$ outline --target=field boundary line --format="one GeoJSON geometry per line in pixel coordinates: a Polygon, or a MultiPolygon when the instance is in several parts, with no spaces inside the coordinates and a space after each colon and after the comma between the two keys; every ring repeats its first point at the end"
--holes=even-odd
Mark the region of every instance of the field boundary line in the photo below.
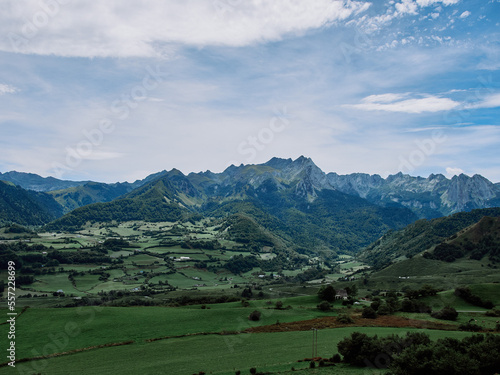
{"type": "MultiPolygon", "coordinates": [[[[110,347],[129,345],[135,343],[135,340],[131,340],[122,342],[115,343],[111,343],[99,345],[83,348],[76,349],[64,352],[55,353],[45,356],[40,356],[17,359],[15,363],[20,363],[52,358],[69,355],[75,354],[92,350],[110,347]]],[[[7,366],[10,362],[0,363],[0,368],[7,366]]]]}

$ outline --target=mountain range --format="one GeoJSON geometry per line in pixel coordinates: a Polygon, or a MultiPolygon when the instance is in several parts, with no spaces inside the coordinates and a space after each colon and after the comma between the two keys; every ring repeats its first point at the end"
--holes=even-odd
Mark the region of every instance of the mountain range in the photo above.
{"type": "Polygon", "coordinates": [[[10,201],[0,200],[0,221],[32,225],[49,224],[49,229],[77,229],[89,222],[139,220],[158,221],[196,220],[205,217],[213,217],[228,220],[238,215],[267,233],[271,233],[272,243],[288,244],[313,250],[356,251],[374,241],[389,230],[402,228],[418,219],[430,219],[463,211],[500,206],[500,184],[495,184],[480,175],[470,177],[463,174],[449,179],[442,175],[432,175],[427,178],[410,176],[400,173],[384,177],[358,173],[347,175],[323,172],[311,159],[301,156],[295,160],[274,158],[263,164],[231,166],[221,173],[205,172],[185,174],[177,170],[163,171],[134,182],[108,184],[89,181],[67,181],[16,172],[0,173],[0,179],[19,185],[0,184],[0,197],[9,196],[10,201]],[[13,208],[13,200],[17,200],[30,209],[21,212],[13,208]]]}

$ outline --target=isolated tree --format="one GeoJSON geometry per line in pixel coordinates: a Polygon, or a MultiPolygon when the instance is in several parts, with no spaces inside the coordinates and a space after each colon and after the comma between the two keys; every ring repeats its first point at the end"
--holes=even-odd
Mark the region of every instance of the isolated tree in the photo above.
{"type": "Polygon", "coordinates": [[[322,300],[328,301],[329,302],[333,302],[335,299],[336,292],[333,286],[330,285],[321,287],[318,293],[318,297],[322,300]]]}
{"type": "Polygon", "coordinates": [[[261,316],[261,312],[257,310],[255,310],[249,314],[249,320],[255,321],[259,321],[261,316]]]}

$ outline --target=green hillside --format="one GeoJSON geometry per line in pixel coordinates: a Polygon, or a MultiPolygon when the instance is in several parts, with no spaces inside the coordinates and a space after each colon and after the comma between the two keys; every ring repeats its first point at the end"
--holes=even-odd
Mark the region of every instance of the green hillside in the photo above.
{"type": "Polygon", "coordinates": [[[23,225],[42,225],[53,220],[62,213],[57,203],[48,194],[28,191],[9,182],[0,181],[0,224],[16,223],[23,225]]]}
{"type": "Polygon", "coordinates": [[[429,220],[419,220],[403,229],[398,231],[391,231],[386,234],[366,248],[361,255],[361,259],[372,265],[376,269],[381,269],[388,265],[393,261],[410,258],[426,250],[433,248],[452,236],[456,236],[458,232],[463,230],[468,227],[479,222],[485,216],[500,217],[500,208],[489,208],[487,209],[480,209],[469,212],[461,212],[450,216],[429,220]]]}

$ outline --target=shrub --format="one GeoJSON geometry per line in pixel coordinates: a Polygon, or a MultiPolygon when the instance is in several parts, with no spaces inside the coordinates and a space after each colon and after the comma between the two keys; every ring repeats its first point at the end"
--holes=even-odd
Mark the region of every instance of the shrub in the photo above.
{"type": "Polygon", "coordinates": [[[449,306],[445,307],[441,310],[436,312],[431,313],[431,316],[438,319],[447,320],[456,320],[458,316],[458,312],[452,307],[449,306]]]}
{"type": "Polygon", "coordinates": [[[476,324],[471,323],[467,322],[469,323],[461,324],[459,326],[459,330],[464,331],[466,331],[477,332],[482,330],[482,327],[476,324]]]}
{"type": "Polygon", "coordinates": [[[377,312],[372,308],[367,306],[363,308],[362,317],[364,318],[373,319],[377,318],[377,312]]]}
{"type": "Polygon", "coordinates": [[[329,311],[331,310],[331,306],[329,302],[325,301],[322,301],[321,303],[317,305],[317,308],[321,311],[329,311]]]}
{"type": "Polygon", "coordinates": [[[255,321],[259,321],[261,316],[261,312],[257,310],[255,310],[249,314],[249,320],[255,321]]]}
{"type": "Polygon", "coordinates": [[[336,363],[340,363],[341,361],[341,357],[339,353],[336,353],[330,360],[331,362],[336,363]]]}
{"type": "Polygon", "coordinates": [[[313,361],[311,361],[309,365],[310,368],[315,368],[315,362],[313,361]]]}
{"type": "Polygon", "coordinates": [[[484,314],[487,316],[492,317],[500,317],[500,309],[493,309],[488,311],[484,314]]]}
{"type": "Polygon", "coordinates": [[[390,315],[391,313],[391,309],[386,305],[381,305],[376,313],[378,313],[380,315],[390,315]]]}
{"type": "Polygon", "coordinates": [[[278,309],[282,309],[283,307],[283,302],[281,301],[277,301],[275,304],[275,308],[278,309]]]}
{"type": "Polygon", "coordinates": [[[254,375],[258,372],[257,371],[256,368],[251,368],[250,371],[251,374],[254,375]]]}
{"type": "Polygon", "coordinates": [[[354,323],[354,320],[347,314],[339,314],[339,315],[336,319],[339,323],[346,324],[350,324],[354,323]]]}

